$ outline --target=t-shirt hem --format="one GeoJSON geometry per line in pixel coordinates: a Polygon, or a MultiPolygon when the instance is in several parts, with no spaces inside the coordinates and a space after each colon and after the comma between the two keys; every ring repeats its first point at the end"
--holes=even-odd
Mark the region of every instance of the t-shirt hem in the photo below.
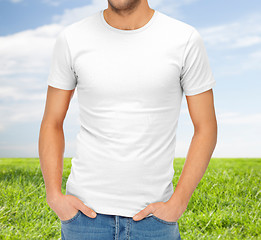
{"type": "Polygon", "coordinates": [[[66,90],[71,90],[75,89],[76,86],[70,86],[62,84],[58,84],[57,82],[55,83],[49,80],[47,81],[47,85],[51,86],[55,88],[66,90]]]}
{"type": "Polygon", "coordinates": [[[190,96],[198,94],[206,91],[212,88],[216,85],[216,81],[215,80],[205,85],[195,89],[189,90],[184,91],[184,93],[186,96],[190,96]]]}
{"type": "MultiPolygon", "coordinates": [[[[89,201],[84,198],[86,197],[81,194],[81,197],[78,193],[82,192],[82,190],[80,189],[71,182],[70,183],[69,178],[66,183],[66,195],[73,195],[79,198],[86,206],[90,208],[97,213],[110,215],[114,215],[126,217],[132,217],[138,213],[138,212],[143,209],[137,210],[136,208],[136,210],[129,208],[125,208],[118,206],[114,207],[110,204],[113,203],[107,199],[108,200],[100,199],[96,198],[92,196],[91,198],[89,195],[89,201]],[[91,199],[95,199],[94,203],[91,199]]],[[[131,206],[131,202],[128,202],[127,206],[131,206]]],[[[152,215],[152,213],[145,216],[148,217],[152,215]]],[[[164,197],[168,199],[171,197],[169,196],[164,197]]],[[[172,196],[173,192],[171,192],[172,196]]],[[[165,201],[165,199],[162,200],[165,201]]]]}
{"type": "MultiPolygon", "coordinates": [[[[96,210],[95,212],[99,214],[99,213],[101,214],[110,215],[114,215],[126,217],[132,217],[136,214],[133,214],[133,212],[127,211],[126,210],[117,208],[118,209],[111,208],[107,208],[104,206],[102,206],[102,210],[96,210]]],[[[151,214],[149,214],[145,217],[148,217],[152,215],[152,212],[151,214]]],[[[88,206],[86,202],[85,204],[84,200],[83,203],[87,206],[88,206]]]]}

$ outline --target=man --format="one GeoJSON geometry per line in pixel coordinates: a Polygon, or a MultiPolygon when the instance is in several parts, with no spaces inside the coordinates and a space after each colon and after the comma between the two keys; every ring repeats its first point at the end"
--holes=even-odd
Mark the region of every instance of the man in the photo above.
{"type": "Polygon", "coordinates": [[[60,219],[62,239],[128,239],[133,240],[156,239],[161,240],[180,239],[178,220],[185,210],[192,194],[204,174],[216,144],[217,134],[217,126],[214,108],[212,88],[215,84],[202,38],[195,28],[149,7],[147,0],[108,0],[108,8],[100,11],[68,26],[58,34],[54,48],[51,68],[48,80],[48,88],[45,111],[41,126],[39,141],[39,155],[46,188],[47,202],[60,219]],[[66,195],[61,193],[64,145],[63,122],[76,86],[79,105],[81,126],[77,139],[76,155],[72,158],[72,168],[66,184],[66,195]],[[180,178],[174,192],[172,182],[174,172],[173,164],[176,142],[176,132],[183,93],[185,94],[189,111],[194,127],[194,133],[180,178]]]}

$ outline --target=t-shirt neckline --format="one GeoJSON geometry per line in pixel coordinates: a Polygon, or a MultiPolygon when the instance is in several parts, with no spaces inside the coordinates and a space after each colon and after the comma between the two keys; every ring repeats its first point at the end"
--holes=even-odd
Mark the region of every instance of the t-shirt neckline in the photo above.
{"type": "Polygon", "coordinates": [[[129,34],[138,33],[143,31],[148,28],[148,27],[152,25],[152,24],[155,20],[158,14],[158,12],[155,8],[154,11],[154,13],[150,20],[143,26],[137,29],[131,30],[125,30],[116,28],[107,23],[104,17],[103,13],[105,9],[101,9],[103,10],[100,10],[100,15],[99,13],[102,22],[105,27],[115,32],[121,33],[124,34],[129,34]]]}

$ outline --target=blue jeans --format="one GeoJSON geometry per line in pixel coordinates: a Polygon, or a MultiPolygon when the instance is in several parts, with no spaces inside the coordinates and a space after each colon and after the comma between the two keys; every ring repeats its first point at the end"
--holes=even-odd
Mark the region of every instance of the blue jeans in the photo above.
{"type": "Polygon", "coordinates": [[[62,240],[179,240],[181,239],[179,231],[178,222],[169,222],[161,219],[153,215],[149,216],[138,221],[135,221],[130,217],[97,213],[96,218],[90,218],[84,214],[79,210],[75,216],[68,220],[62,221],[61,219],[61,234],[62,240]]]}

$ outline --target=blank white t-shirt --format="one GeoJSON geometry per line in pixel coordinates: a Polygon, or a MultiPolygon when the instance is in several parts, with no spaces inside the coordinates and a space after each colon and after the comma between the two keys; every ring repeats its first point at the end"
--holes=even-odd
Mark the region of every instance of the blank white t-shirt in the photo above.
{"type": "Polygon", "coordinates": [[[156,10],[149,22],[139,29],[131,30],[124,30],[113,27],[106,22],[103,15],[103,9],[91,15],[65,27],[58,35],[53,49],[52,62],[48,79],[48,85],[57,88],[67,90],[77,89],[81,126],[77,138],[76,152],[72,160],[72,165],[70,174],[66,184],[66,193],[76,196],[97,213],[108,214],[132,217],[151,203],[162,201],[168,201],[174,191],[172,182],[174,174],[173,162],[175,153],[176,139],[176,133],[183,94],[189,96],[201,93],[210,89],[216,84],[209,63],[204,43],[198,31],[192,26],[164,14],[156,10]]]}

